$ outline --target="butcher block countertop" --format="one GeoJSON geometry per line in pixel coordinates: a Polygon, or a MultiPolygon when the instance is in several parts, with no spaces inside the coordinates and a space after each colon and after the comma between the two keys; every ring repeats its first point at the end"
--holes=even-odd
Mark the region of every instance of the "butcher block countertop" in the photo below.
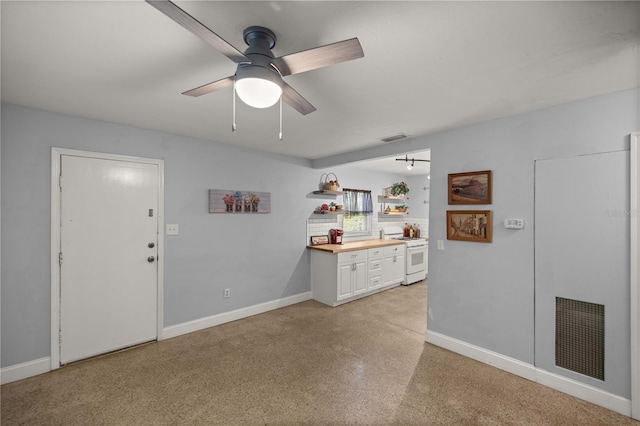
{"type": "Polygon", "coordinates": [[[307,246],[309,249],[318,250],[330,253],[340,253],[359,250],[404,244],[404,241],[380,239],[368,239],[370,240],[365,240],[346,242],[343,244],[327,244],[312,246],[307,246]]]}

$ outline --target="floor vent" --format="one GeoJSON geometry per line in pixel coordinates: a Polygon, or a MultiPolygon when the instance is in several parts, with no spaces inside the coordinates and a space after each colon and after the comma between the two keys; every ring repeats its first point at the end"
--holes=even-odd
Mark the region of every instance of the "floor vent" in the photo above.
{"type": "Polygon", "coordinates": [[[604,305],[562,298],[556,298],[556,321],[555,362],[557,366],[604,381],[604,305]]]}

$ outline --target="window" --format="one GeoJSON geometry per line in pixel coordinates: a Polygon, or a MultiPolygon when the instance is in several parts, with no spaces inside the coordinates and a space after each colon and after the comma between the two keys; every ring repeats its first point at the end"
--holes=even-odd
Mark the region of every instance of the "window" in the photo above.
{"type": "Polygon", "coordinates": [[[345,236],[367,235],[371,235],[371,215],[363,213],[355,213],[353,214],[348,214],[343,217],[343,228],[345,236]]]}
{"type": "Polygon", "coordinates": [[[345,236],[370,235],[372,227],[371,222],[371,216],[373,209],[371,191],[348,189],[344,188],[344,207],[348,214],[343,217],[343,228],[345,236]]]}

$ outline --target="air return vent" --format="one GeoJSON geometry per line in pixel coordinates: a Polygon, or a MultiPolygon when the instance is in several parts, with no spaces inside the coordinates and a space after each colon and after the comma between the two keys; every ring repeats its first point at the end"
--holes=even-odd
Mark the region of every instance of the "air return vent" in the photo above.
{"type": "Polygon", "coordinates": [[[555,362],[557,366],[598,379],[604,380],[604,305],[562,298],[556,298],[556,339],[555,362]]]}
{"type": "Polygon", "coordinates": [[[399,140],[404,139],[408,137],[406,134],[402,133],[398,134],[381,138],[382,141],[385,142],[389,143],[390,142],[394,142],[399,140]]]}

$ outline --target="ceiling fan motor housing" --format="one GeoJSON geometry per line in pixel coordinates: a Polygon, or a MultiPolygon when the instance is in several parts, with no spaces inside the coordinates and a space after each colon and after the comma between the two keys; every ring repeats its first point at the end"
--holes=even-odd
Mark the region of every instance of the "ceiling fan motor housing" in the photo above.
{"type": "Polygon", "coordinates": [[[271,106],[280,98],[284,84],[282,77],[278,69],[271,64],[274,56],[270,49],[275,46],[276,38],[275,33],[264,27],[253,26],[244,30],[244,40],[249,46],[243,54],[250,60],[250,63],[243,62],[238,64],[235,77],[236,83],[236,90],[240,98],[247,104],[257,108],[265,108],[271,106]]]}
{"type": "Polygon", "coordinates": [[[275,45],[276,41],[276,36],[272,31],[266,28],[258,26],[252,26],[245,29],[243,33],[244,39],[249,47],[244,51],[245,56],[251,60],[251,63],[240,63],[237,68],[236,75],[236,80],[244,78],[259,78],[266,79],[275,83],[282,87],[283,83],[280,72],[272,64],[274,56],[271,50],[275,45]]]}

